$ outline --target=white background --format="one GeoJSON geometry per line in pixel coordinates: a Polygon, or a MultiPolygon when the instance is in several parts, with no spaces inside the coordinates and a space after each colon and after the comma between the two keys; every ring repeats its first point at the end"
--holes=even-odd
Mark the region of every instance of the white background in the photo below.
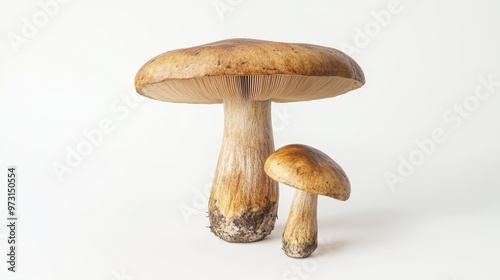
{"type": "Polygon", "coordinates": [[[66,0],[44,9],[38,1],[0,1],[0,120],[1,216],[6,217],[6,168],[12,164],[18,167],[18,273],[7,272],[6,256],[8,232],[3,217],[0,228],[0,278],[29,280],[82,279],[104,280],[189,279],[350,279],[463,280],[500,279],[500,108],[500,36],[500,3],[496,0],[464,1],[412,1],[408,0],[340,1],[189,0],[185,1],[94,1],[66,0]],[[281,250],[281,235],[294,191],[281,185],[279,218],[271,235],[259,243],[231,244],[219,240],[206,227],[206,191],[210,185],[221,142],[223,118],[221,105],[174,104],[137,98],[132,85],[136,71],[150,58],[168,50],[237,37],[318,44],[345,50],[347,45],[365,73],[367,84],[359,90],[331,99],[272,105],[276,148],[291,143],[304,143],[325,151],[343,167],[351,180],[352,194],[347,203],[321,197],[319,201],[319,248],[309,259],[297,260],[286,257],[281,250]],[[102,121],[111,126],[80,160],[73,156],[68,167],[69,151],[89,144],[85,134],[97,130],[102,121]],[[67,165],[66,172],[57,176],[54,165],[67,165]],[[493,80],[488,91],[480,79],[493,80]],[[429,139],[441,131],[439,143],[429,139]],[[418,143],[427,143],[425,155],[418,143]],[[461,116],[457,110],[466,103],[461,116]]]}

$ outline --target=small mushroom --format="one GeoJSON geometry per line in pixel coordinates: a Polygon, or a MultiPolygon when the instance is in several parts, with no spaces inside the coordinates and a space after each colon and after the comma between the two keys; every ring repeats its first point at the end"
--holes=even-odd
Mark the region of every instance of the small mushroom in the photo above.
{"type": "Polygon", "coordinates": [[[173,50],[157,56],[142,66],[135,76],[135,86],[138,93],[150,98],[168,102],[203,104],[224,104],[224,127],[223,138],[208,206],[208,214],[212,232],[227,242],[251,242],[261,240],[272,231],[277,216],[278,198],[278,184],[272,180],[263,172],[262,167],[266,159],[274,150],[271,116],[271,102],[296,102],[334,97],[360,87],[365,83],[364,75],[358,64],[345,53],[332,48],[308,44],[285,43],[250,39],[230,39],[188,48],[173,50]]]}
{"type": "Polygon", "coordinates": [[[268,157],[265,163],[264,169],[268,176],[277,181],[293,187],[297,189],[294,196],[289,216],[287,220],[283,234],[283,249],[286,255],[293,258],[304,258],[310,256],[317,246],[317,195],[325,195],[343,201],[347,200],[350,195],[350,183],[345,173],[339,165],[326,154],[316,149],[309,146],[297,144],[293,144],[282,147],[268,157]]]}

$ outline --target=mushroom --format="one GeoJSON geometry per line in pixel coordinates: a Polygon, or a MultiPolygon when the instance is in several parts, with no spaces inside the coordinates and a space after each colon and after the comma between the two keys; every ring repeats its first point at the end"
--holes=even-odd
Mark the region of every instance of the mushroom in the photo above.
{"type": "Polygon", "coordinates": [[[269,177],[277,181],[293,187],[297,189],[294,195],[289,215],[284,230],[282,243],[285,254],[290,257],[295,258],[304,258],[310,256],[317,246],[317,195],[322,195],[331,197],[343,201],[347,200],[350,195],[350,183],[345,173],[339,165],[326,154],[316,149],[306,145],[294,144],[282,147],[270,155],[266,161],[264,168],[269,177]]]}
{"type": "Polygon", "coordinates": [[[286,43],[247,39],[230,39],[189,48],[173,50],[162,54],[148,61],[137,73],[135,79],[135,86],[138,93],[149,98],[168,102],[213,104],[222,103],[224,107],[224,127],[223,138],[210,196],[208,210],[211,231],[222,239],[231,242],[251,242],[261,240],[272,231],[277,216],[278,196],[278,184],[267,176],[262,168],[266,159],[274,150],[271,116],[271,101],[280,102],[292,102],[326,98],[336,96],[360,87],[364,84],[364,75],[357,63],[347,55],[335,49],[315,45],[286,43]]]}

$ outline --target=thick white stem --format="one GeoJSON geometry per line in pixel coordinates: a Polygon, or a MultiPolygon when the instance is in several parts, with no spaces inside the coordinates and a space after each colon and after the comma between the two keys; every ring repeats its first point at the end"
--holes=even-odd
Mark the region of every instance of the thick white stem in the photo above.
{"type": "Polygon", "coordinates": [[[266,159],[274,150],[271,120],[271,101],[224,100],[224,130],[223,141],[214,178],[209,204],[209,217],[212,231],[221,238],[229,242],[252,242],[262,239],[272,231],[277,214],[278,198],[278,183],[269,178],[265,173],[263,167],[266,159]]]}
{"type": "Polygon", "coordinates": [[[306,192],[298,189],[295,193],[292,203],[290,213],[287,220],[283,234],[283,249],[286,255],[295,258],[304,258],[310,256],[317,246],[317,233],[318,229],[317,222],[317,195],[306,192]]]}

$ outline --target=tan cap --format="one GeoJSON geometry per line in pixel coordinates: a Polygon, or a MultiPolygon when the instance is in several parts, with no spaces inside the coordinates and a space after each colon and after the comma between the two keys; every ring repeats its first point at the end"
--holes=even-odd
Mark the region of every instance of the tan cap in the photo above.
{"type": "Polygon", "coordinates": [[[238,100],[271,100],[277,102],[287,102],[302,101],[332,97],[339,95],[362,86],[365,81],[363,72],[357,63],[345,53],[335,49],[316,45],[275,42],[249,39],[229,39],[189,48],[175,50],[164,53],[148,61],[138,72],[135,79],[136,91],[144,96],[163,101],[185,103],[221,103],[223,99],[238,100]]]}
{"type": "Polygon", "coordinates": [[[344,201],[348,199],[350,195],[350,183],[343,169],[332,159],[324,153],[307,145],[293,144],[282,147],[270,155],[266,161],[264,168],[266,173],[274,180],[313,194],[324,195],[344,201]]]}

